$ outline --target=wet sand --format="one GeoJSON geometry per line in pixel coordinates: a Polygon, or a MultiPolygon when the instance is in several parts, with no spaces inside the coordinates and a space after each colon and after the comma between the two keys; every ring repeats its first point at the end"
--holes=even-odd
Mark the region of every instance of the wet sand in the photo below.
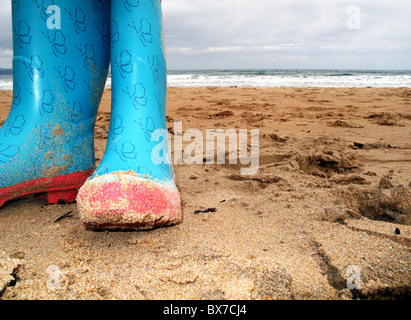
{"type": "MultiPolygon", "coordinates": [[[[46,205],[41,199],[30,197],[8,203],[0,211],[0,298],[5,299],[331,299],[365,299],[398,298],[410,295],[411,261],[411,88],[323,89],[319,88],[168,88],[167,125],[173,142],[178,134],[174,121],[182,121],[183,133],[190,129],[197,129],[205,135],[207,129],[259,130],[259,171],[251,176],[241,175],[242,164],[208,164],[205,156],[201,164],[174,164],[176,181],[182,197],[183,222],[176,226],[136,232],[95,232],[85,230],[80,224],[76,204],[46,205]],[[349,290],[351,284],[359,290],[349,290]]],[[[95,140],[97,164],[104,152],[110,119],[110,91],[106,90],[98,113],[95,140]]],[[[13,94],[9,90],[0,93],[0,124],[6,119],[13,94]]],[[[184,140],[183,149],[193,142],[184,140]]]]}

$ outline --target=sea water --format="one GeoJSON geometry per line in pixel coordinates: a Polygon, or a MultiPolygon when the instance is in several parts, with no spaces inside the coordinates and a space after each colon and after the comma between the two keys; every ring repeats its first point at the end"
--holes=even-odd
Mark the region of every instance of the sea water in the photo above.
{"type": "MultiPolygon", "coordinates": [[[[168,70],[168,74],[167,79],[169,87],[328,87],[345,88],[354,87],[358,88],[365,87],[404,87],[411,88],[411,71],[390,70],[298,70],[293,70],[168,70]]],[[[13,84],[13,79],[12,70],[8,69],[0,69],[0,90],[12,90],[13,84]]],[[[111,88],[111,78],[109,73],[106,83],[106,88],[111,88]]]]}
{"type": "Polygon", "coordinates": [[[359,70],[200,70],[174,71],[172,70],[168,72],[168,86],[173,87],[208,87],[210,86],[223,87],[328,87],[411,87],[411,71],[381,71],[359,70]]]}

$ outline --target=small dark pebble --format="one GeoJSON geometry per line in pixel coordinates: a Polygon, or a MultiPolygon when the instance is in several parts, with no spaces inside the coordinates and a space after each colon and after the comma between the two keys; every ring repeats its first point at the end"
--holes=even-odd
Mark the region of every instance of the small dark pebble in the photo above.
{"type": "Polygon", "coordinates": [[[395,234],[398,235],[402,234],[401,233],[399,228],[396,228],[395,230],[395,234]]]}
{"type": "Polygon", "coordinates": [[[205,210],[197,210],[193,213],[196,214],[203,213],[216,212],[216,208],[209,208],[205,210]]]}
{"type": "Polygon", "coordinates": [[[365,146],[364,145],[363,143],[356,142],[352,143],[354,144],[354,146],[360,149],[361,149],[365,146]]]}

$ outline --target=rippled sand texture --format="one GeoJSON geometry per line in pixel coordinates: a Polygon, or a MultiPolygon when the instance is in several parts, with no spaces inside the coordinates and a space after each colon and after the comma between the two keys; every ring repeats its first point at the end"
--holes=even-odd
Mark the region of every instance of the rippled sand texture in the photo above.
{"type": "MultiPolygon", "coordinates": [[[[352,89],[280,88],[266,89],[244,88],[169,88],[167,125],[173,140],[177,137],[173,121],[182,121],[183,133],[190,129],[199,129],[205,137],[206,129],[260,129],[260,167],[257,174],[250,176],[241,175],[241,164],[207,164],[204,156],[204,163],[175,165],[176,182],[182,197],[183,222],[176,226],[141,232],[95,232],[85,230],[80,224],[76,204],[45,205],[42,200],[32,197],[6,204],[0,211],[0,266],[0,295],[5,299],[320,299],[395,298],[410,294],[411,198],[411,90],[403,88],[393,89],[352,89]]],[[[97,161],[101,159],[106,143],[110,114],[110,92],[106,90],[98,115],[95,140],[97,161]]],[[[1,92],[1,121],[5,120],[13,93],[1,92]]],[[[183,141],[184,149],[191,141],[183,141]]]]}

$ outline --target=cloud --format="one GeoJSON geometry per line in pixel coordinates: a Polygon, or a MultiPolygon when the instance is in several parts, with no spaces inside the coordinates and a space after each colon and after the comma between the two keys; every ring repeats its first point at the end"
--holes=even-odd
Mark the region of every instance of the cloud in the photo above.
{"type": "MultiPolygon", "coordinates": [[[[411,21],[410,16],[411,2],[407,0],[376,1],[372,0],[289,0],[285,1],[261,0],[163,0],[163,11],[168,65],[168,69],[190,69],[269,68],[328,68],[411,69],[411,61],[409,57],[411,50],[411,21]],[[358,8],[360,12],[361,29],[350,29],[347,24],[355,12],[347,10],[351,7],[358,8]]],[[[12,55],[12,41],[10,1],[4,1],[0,9],[0,67],[11,67],[12,55]]]]}
{"type": "Polygon", "coordinates": [[[411,42],[410,36],[411,24],[408,13],[411,7],[410,1],[394,0],[387,2],[378,2],[370,0],[349,1],[341,0],[328,1],[322,0],[305,1],[301,0],[278,1],[266,0],[212,0],[204,1],[178,0],[165,0],[163,7],[169,68],[334,68],[411,68],[410,59],[407,59],[411,42]],[[359,30],[349,28],[348,21],[355,12],[347,10],[351,7],[359,9],[361,26],[359,30]]]}
{"type": "Polygon", "coordinates": [[[0,68],[11,68],[12,60],[13,49],[12,40],[11,15],[11,1],[2,1],[0,12],[0,68]]]}

